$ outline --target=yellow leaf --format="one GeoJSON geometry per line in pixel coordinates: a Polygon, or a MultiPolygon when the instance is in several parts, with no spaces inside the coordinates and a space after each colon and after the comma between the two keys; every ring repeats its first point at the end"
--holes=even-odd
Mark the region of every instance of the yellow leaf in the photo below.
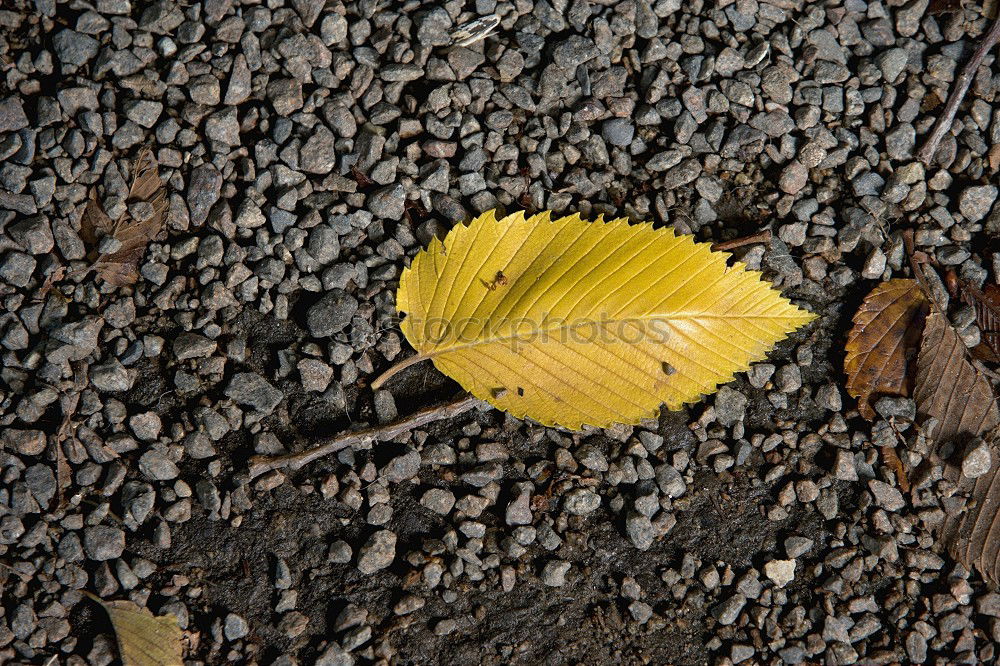
{"type": "Polygon", "coordinates": [[[498,220],[492,210],[450,232],[443,243],[436,238],[401,275],[396,307],[407,314],[400,327],[418,354],[405,365],[427,358],[475,396],[517,416],[576,430],[585,425],[606,426],[616,422],[631,423],[656,415],[662,402],[673,410],[700,398],[765,356],[775,343],[816,316],[793,305],[742,264],[727,267],[727,255],[665,229],[620,220],[588,222],[575,215],[552,220],[548,212],[526,217],[520,212],[498,220]]]}
{"type": "Polygon", "coordinates": [[[121,660],[124,666],[183,666],[182,651],[183,653],[182,634],[174,615],[153,616],[148,609],[143,608],[130,601],[105,601],[93,596],[89,595],[104,607],[110,617],[117,638],[121,660]]]}

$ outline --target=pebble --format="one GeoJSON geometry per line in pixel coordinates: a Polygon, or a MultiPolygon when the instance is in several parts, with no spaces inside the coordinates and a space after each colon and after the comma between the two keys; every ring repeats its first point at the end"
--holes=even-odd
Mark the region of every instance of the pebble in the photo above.
{"type": "Polygon", "coordinates": [[[600,506],[601,502],[600,496],[591,490],[582,488],[578,488],[569,492],[564,496],[563,505],[564,509],[570,514],[583,516],[588,515],[594,511],[600,506]]]}
{"type": "Polygon", "coordinates": [[[868,483],[869,488],[874,496],[877,505],[889,511],[897,511],[903,508],[905,504],[902,494],[898,489],[886,483],[873,478],[868,483]]]}
{"type": "Polygon", "coordinates": [[[795,579],[796,559],[788,559],[786,560],[771,560],[764,565],[764,573],[778,588],[782,588],[795,579]]]}
{"type": "Polygon", "coordinates": [[[968,478],[977,478],[984,475],[989,472],[992,466],[992,459],[989,445],[984,441],[978,440],[964,455],[961,466],[962,475],[968,478]]]}
{"type": "Polygon", "coordinates": [[[367,541],[358,551],[357,569],[363,574],[368,575],[381,570],[389,566],[395,558],[397,537],[394,532],[387,530],[380,530],[372,534],[367,541]]]}
{"type": "Polygon", "coordinates": [[[263,414],[270,414],[284,397],[283,393],[258,374],[251,372],[242,372],[235,374],[225,390],[225,394],[238,404],[251,407],[263,414]]]}
{"type": "Polygon", "coordinates": [[[228,613],[225,618],[224,631],[227,640],[232,641],[238,640],[248,635],[249,631],[249,625],[243,617],[233,613],[228,613]]]}
{"type": "Polygon", "coordinates": [[[326,294],[315,304],[309,308],[307,316],[307,324],[310,334],[316,338],[323,338],[332,336],[344,330],[350,323],[358,309],[358,302],[354,297],[342,292],[334,291],[326,294]]]}
{"type": "Polygon", "coordinates": [[[88,558],[92,560],[101,561],[112,560],[121,556],[124,552],[126,541],[125,532],[119,528],[106,525],[95,525],[85,529],[83,533],[83,546],[88,558]]]}
{"type": "Polygon", "coordinates": [[[569,571],[571,567],[571,563],[563,560],[551,560],[545,564],[541,573],[541,579],[544,584],[550,587],[562,587],[566,582],[566,575],[569,571]]]}
{"type": "Polygon", "coordinates": [[[983,219],[990,211],[997,197],[998,187],[991,185],[966,187],[959,196],[958,207],[963,216],[971,222],[977,222],[983,219]]]}
{"type": "Polygon", "coordinates": [[[643,551],[648,550],[653,544],[655,537],[655,530],[649,517],[637,512],[632,511],[627,515],[625,524],[628,537],[636,548],[643,551]]]}

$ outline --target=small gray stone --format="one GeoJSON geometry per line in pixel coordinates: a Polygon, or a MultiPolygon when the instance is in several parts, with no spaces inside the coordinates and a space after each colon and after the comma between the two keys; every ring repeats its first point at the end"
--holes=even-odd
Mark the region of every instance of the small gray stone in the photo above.
{"type": "Polygon", "coordinates": [[[602,136],[608,143],[614,146],[625,147],[631,144],[635,133],[635,128],[630,119],[626,118],[612,118],[605,121],[602,128],[602,136]]]}
{"type": "Polygon", "coordinates": [[[715,402],[716,415],[718,423],[723,426],[730,427],[743,420],[746,407],[749,399],[742,393],[728,386],[723,386],[716,395],[715,402]]]}
{"type": "Polygon", "coordinates": [[[972,222],[977,222],[983,219],[989,212],[998,195],[998,187],[991,185],[975,186],[966,188],[959,196],[959,210],[965,218],[972,222]]]}
{"type": "Polygon", "coordinates": [[[808,552],[814,546],[814,541],[808,538],[799,536],[789,536],[784,542],[786,553],[789,558],[794,559],[808,552]]]}
{"type": "Polygon", "coordinates": [[[190,332],[182,332],[175,339],[173,345],[173,351],[177,359],[181,361],[196,358],[202,358],[210,356],[217,350],[217,342],[202,335],[190,332]]]}
{"type": "Polygon", "coordinates": [[[271,80],[266,87],[266,95],[271,102],[278,116],[287,116],[302,108],[303,104],[302,85],[297,79],[287,78],[271,80]]]}
{"type": "Polygon", "coordinates": [[[118,392],[130,390],[133,380],[129,372],[118,360],[113,358],[103,364],[90,367],[90,375],[91,383],[98,391],[107,392],[118,392]]]}
{"type": "Polygon", "coordinates": [[[394,420],[398,417],[398,413],[394,398],[390,392],[385,390],[379,390],[375,392],[374,401],[374,406],[377,420],[381,423],[388,423],[394,420]]]}
{"type": "Polygon", "coordinates": [[[0,134],[12,132],[28,127],[29,123],[28,119],[24,111],[21,100],[15,96],[11,96],[0,101],[0,134]]]}
{"type": "Polygon", "coordinates": [[[327,293],[307,311],[307,326],[312,336],[316,338],[330,337],[340,332],[349,325],[358,309],[358,301],[352,296],[344,292],[335,290],[327,293]]]}
{"type": "Polygon", "coordinates": [[[392,458],[381,471],[381,476],[387,481],[391,483],[398,483],[412,479],[419,473],[421,462],[420,454],[417,451],[411,450],[404,454],[392,458]]]}
{"type": "Polygon", "coordinates": [[[791,393],[797,391],[802,385],[801,373],[799,367],[794,364],[790,363],[779,368],[776,374],[775,381],[778,390],[785,393],[791,393]]]}
{"type": "Polygon", "coordinates": [[[566,493],[563,499],[563,507],[568,513],[581,516],[590,514],[600,506],[601,502],[600,496],[596,493],[589,489],[583,488],[579,488],[566,493]]]}
{"type": "Polygon", "coordinates": [[[506,523],[511,526],[522,525],[529,525],[532,520],[532,515],[530,505],[531,493],[533,488],[531,484],[526,482],[522,482],[514,485],[514,494],[513,498],[508,505],[506,511],[506,523]]]}
{"type": "Polygon", "coordinates": [[[340,564],[346,564],[350,562],[353,556],[353,552],[351,546],[342,540],[337,540],[332,544],[328,553],[328,560],[333,563],[340,564]]]}
{"type": "Polygon", "coordinates": [[[263,414],[270,414],[283,398],[283,393],[268,382],[262,377],[256,373],[250,372],[242,372],[235,375],[225,390],[225,394],[239,404],[252,407],[263,414]]]}
{"type": "Polygon", "coordinates": [[[453,493],[445,489],[433,488],[425,492],[420,501],[421,505],[432,511],[441,515],[448,515],[451,511],[455,504],[456,499],[453,493]]]}
{"type": "Polygon", "coordinates": [[[246,101],[249,97],[252,91],[251,82],[251,73],[249,69],[245,55],[241,53],[234,58],[229,81],[225,96],[223,102],[228,105],[239,105],[246,101]]]}
{"type": "Polygon", "coordinates": [[[374,533],[359,550],[357,567],[361,573],[366,575],[374,573],[389,566],[395,559],[396,535],[388,530],[381,530],[374,533]]]}
{"type": "Polygon", "coordinates": [[[3,428],[0,432],[0,449],[12,450],[17,451],[20,455],[33,456],[40,455],[45,449],[47,441],[45,433],[40,430],[27,430],[12,428],[3,428]]]}
{"type": "Polygon", "coordinates": [[[551,560],[544,565],[540,578],[544,584],[551,587],[561,587],[566,583],[565,577],[571,567],[571,563],[563,560],[551,560]]]}
{"type": "Polygon", "coordinates": [[[743,594],[738,593],[721,602],[712,609],[712,613],[721,625],[727,626],[733,624],[739,616],[740,612],[746,603],[747,599],[743,594]]]}
{"type": "Polygon", "coordinates": [[[778,185],[781,190],[789,194],[796,194],[804,188],[808,181],[808,170],[802,163],[797,160],[792,160],[781,172],[778,185]]]}
{"type": "Polygon", "coordinates": [[[249,626],[244,618],[233,613],[228,613],[225,619],[224,626],[224,632],[227,640],[234,641],[245,637],[249,632],[249,626]]]}
{"type": "Polygon", "coordinates": [[[228,146],[235,146],[240,144],[240,126],[235,108],[229,108],[211,115],[207,118],[205,126],[205,135],[212,140],[228,146]]]}
{"type": "Polygon", "coordinates": [[[841,449],[837,451],[836,460],[834,468],[834,475],[838,480],[853,481],[859,480],[856,468],[854,455],[851,451],[841,449]]]}
{"type": "Polygon", "coordinates": [[[686,485],[683,478],[678,470],[671,465],[667,464],[663,464],[656,467],[654,472],[656,481],[662,493],[668,497],[673,498],[679,497],[686,492],[686,485]]]}
{"type": "Polygon", "coordinates": [[[51,40],[57,57],[63,65],[77,66],[85,64],[96,56],[99,48],[99,42],[93,38],[70,29],[63,29],[51,40]]]}
{"type": "Polygon", "coordinates": [[[300,150],[300,167],[306,172],[323,175],[328,174],[336,164],[335,137],[331,131],[324,126],[319,126],[305,143],[300,150]]]}
{"type": "Polygon", "coordinates": [[[883,77],[887,82],[892,83],[896,80],[906,67],[908,56],[907,51],[902,48],[893,48],[880,53],[876,58],[876,62],[882,73],[883,77]]]}
{"type": "Polygon", "coordinates": [[[764,573],[778,588],[782,588],[795,578],[796,559],[788,559],[786,560],[771,560],[764,565],[764,573]]]}
{"type": "Polygon", "coordinates": [[[868,481],[869,488],[875,497],[875,501],[878,506],[889,511],[897,511],[903,508],[905,504],[902,494],[898,489],[884,482],[874,479],[868,481]]]}
{"type": "Polygon", "coordinates": [[[367,200],[367,207],[375,216],[383,219],[398,220],[403,217],[406,198],[402,185],[397,184],[384,187],[372,193],[367,200]]]}
{"type": "Polygon", "coordinates": [[[992,464],[990,448],[988,444],[982,440],[978,440],[964,456],[961,467],[962,471],[962,475],[968,478],[977,478],[984,475],[990,471],[992,464]]]}
{"type": "Polygon", "coordinates": [[[23,252],[12,250],[4,254],[0,262],[0,280],[1,280],[15,287],[22,288],[26,287],[30,282],[37,263],[34,257],[23,252]]]}
{"type": "Polygon", "coordinates": [[[83,541],[84,549],[88,557],[93,560],[100,561],[112,560],[121,556],[125,548],[125,532],[119,528],[107,525],[96,525],[88,527],[84,530],[83,541]]]}
{"type": "Polygon", "coordinates": [[[175,463],[157,450],[151,450],[144,453],[139,460],[139,470],[148,478],[152,480],[163,481],[175,479],[180,473],[178,468],[175,463]]]}
{"type": "Polygon", "coordinates": [[[625,525],[627,534],[637,549],[645,551],[649,549],[653,544],[655,537],[655,530],[649,517],[635,511],[630,511],[626,519],[625,525]]]}
{"type": "Polygon", "coordinates": [[[163,104],[152,100],[135,100],[125,104],[125,114],[130,120],[143,127],[148,129],[155,126],[163,110],[163,104]]]}
{"type": "Polygon", "coordinates": [[[196,226],[203,224],[207,218],[212,206],[220,199],[223,180],[222,174],[210,163],[205,163],[192,170],[187,189],[187,203],[190,214],[191,223],[196,226]]]}

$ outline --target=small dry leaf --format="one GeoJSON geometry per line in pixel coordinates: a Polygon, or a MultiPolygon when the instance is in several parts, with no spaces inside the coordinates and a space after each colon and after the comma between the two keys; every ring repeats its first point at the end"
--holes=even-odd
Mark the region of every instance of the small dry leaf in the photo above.
{"type": "Polygon", "coordinates": [[[144,202],[149,204],[148,215],[139,220],[127,211],[117,220],[112,221],[93,197],[88,201],[81,219],[81,237],[91,248],[91,267],[101,278],[116,286],[132,284],[138,280],[138,264],[145,252],[148,245],[162,230],[167,205],[165,192],[158,171],[158,164],[149,149],[143,149],[133,166],[133,178],[128,197],[129,202],[144,202]],[[102,254],[96,249],[100,238],[110,235],[122,245],[115,252],[102,254]]]}
{"type": "Polygon", "coordinates": [[[918,358],[914,397],[919,415],[936,418],[939,423],[933,437],[940,443],[956,442],[982,436],[1000,424],[1000,415],[990,383],[971,363],[966,347],[943,313],[933,312],[927,320],[918,358]]]}
{"type": "Polygon", "coordinates": [[[177,623],[176,617],[170,614],[155,617],[148,609],[140,607],[131,601],[105,601],[89,595],[103,606],[109,615],[117,638],[121,660],[125,666],[183,666],[183,652],[182,633],[177,623]]]}
{"type": "Polygon", "coordinates": [[[909,396],[912,381],[908,369],[916,353],[928,307],[927,299],[916,280],[896,279],[881,284],[871,291],[854,317],[854,325],[848,336],[844,368],[848,378],[846,389],[851,396],[858,398],[859,411],[867,419],[872,420],[876,414],[868,402],[874,395],[909,396]]]}

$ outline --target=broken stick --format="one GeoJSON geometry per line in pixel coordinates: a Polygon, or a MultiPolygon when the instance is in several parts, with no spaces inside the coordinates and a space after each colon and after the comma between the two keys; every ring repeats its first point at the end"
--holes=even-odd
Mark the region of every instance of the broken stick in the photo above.
{"type": "Polygon", "coordinates": [[[315,460],[353,446],[388,440],[408,431],[432,422],[455,417],[475,407],[480,401],[472,396],[468,396],[455,401],[423,409],[409,416],[391,423],[342,434],[322,441],[317,446],[298,453],[278,456],[254,456],[250,459],[249,476],[251,480],[273,470],[287,468],[295,471],[315,460]]]}
{"type": "Polygon", "coordinates": [[[993,22],[989,30],[955,81],[942,114],[937,119],[926,141],[918,152],[918,158],[926,165],[930,165],[937,150],[940,141],[951,128],[959,106],[963,100],[985,56],[1000,40],[1000,15],[993,22]]]}

